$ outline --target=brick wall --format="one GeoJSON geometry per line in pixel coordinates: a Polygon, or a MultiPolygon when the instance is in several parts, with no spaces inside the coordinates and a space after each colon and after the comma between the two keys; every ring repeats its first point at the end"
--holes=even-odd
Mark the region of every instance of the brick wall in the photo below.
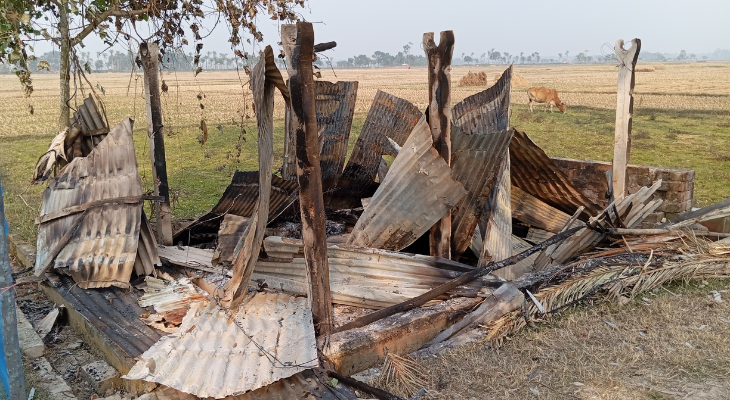
{"type": "MultiPolygon", "coordinates": [[[[662,168],[644,166],[628,165],[628,172],[629,183],[628,188],[629,193],[633,193],[643,186],[650,186],[656,179],[662,179],[662,183],[655,196],[664,200],[661,206],[645,220],[643,227],[652,226],[660,222],[663,218],[672,219],[681,213],[689,211],[692,207],[695,174],[694,170],[662,168]]],[[[608,188],[605,173],[611,169],[611,163],[606,162],[579,160],[560,158],[551,158],[558,167],[565,172],[579,190],[591,200],[603,207],[608,205],[605,195],[608,188]]]]}

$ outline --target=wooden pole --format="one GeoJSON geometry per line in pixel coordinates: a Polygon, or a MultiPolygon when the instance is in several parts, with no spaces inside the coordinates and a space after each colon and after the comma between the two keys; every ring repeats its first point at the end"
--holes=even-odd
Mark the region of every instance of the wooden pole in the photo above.
{"type": "Polygon", "coordinates": [[[613,194],[614,198],[627,194],[627,166],[630,156],[633,102],[633,92],[635,81],[635,68],[639,55],[641,44],[640,39],[633,39],[631,49],[624,50],[624,40],[618,39],[614,48],[618,63],[618,76],[614,155],[612,168],[613,194]]]}
{"type": "Polygon", "coordinates": [[[313,78],[314,36],[312,23],[298,22],[296,26],[296,44],[291,53],[291,69],[289,73],[289,88],[291,96],[292,127],[296,144],[296,170],[298,179],[302,225],[302,236],[309,288],[308,298],[312,312],[315,332],[318,336],[330,336],[333,325],[328,263],[326,244],[325,215],[322,188],[318,134],[315,105],[314,82],[313,78]]]}
{"type": "Polygon", "coordinates": [[[164,245],[172,245],[171,211],[165,153],[160,93],[160,87],[158,71],[158,45],[153,42],[142,42],[139,51],[143,68],[148,132],[154,189],[154,195],[164,197],[164,201],[155,203],[155,212],[157,216],[157,228],[158,240],[164,245]]]}
{"type": "MultiPolygon", "coordinates": [[[[428,62],[429,106],[427,115],[433,139],[433,146],[450,166],[451,164],[451,121],[450,94],[451,78],[450,74],[453,51],[455,41],[453,31],[441,31],[439,46],[434,43],[434,34],[430,32],[423,35],[423,46],[428,62]]],[[[430,239],[430,255],[451,259],[451,212],[448,212],[439,222],[432,227],[430,239]]]]}
{"type": "MultiPolygon", "coordinates": [[[[17,328],[15,291],[13,287],[12,270],[9,257],[9,249],[7,239],[6,223],[4,209],[2,185],[0,183],[0,311],[2,335],[2,346],[4,350],[4,361],[8,374],[9,391],[8,398],[12,400],[26,400],[26,391],[23,366],[17,328]]],[[[0,393],[5,391],[0,384],[0,393]]]]}
{"type": "MultiPolygon", "coordinates": [[[[290,180],[295,180],[297,176],[296,169],[296,140],[295,136],[297,127],[295,126],[296,122],[289,104],[285,104],[285,127],[284,150],[284,156],[281,175],[283,179],[290,180]]],[[[295,24],[284,24],[281,28],[281,42],[285,56],[285,60],[288,73],[291,76],[293,70],[296,69],[292,63],[292,54],[296,45],[297,32],[297,28],[295,24]]]]}

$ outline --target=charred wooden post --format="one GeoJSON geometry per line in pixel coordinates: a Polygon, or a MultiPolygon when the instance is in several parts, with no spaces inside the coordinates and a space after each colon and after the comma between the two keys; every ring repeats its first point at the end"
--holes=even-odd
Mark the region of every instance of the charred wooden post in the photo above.
{"type": "Polygon", "coordinates": [[[157,43],[152,42],[142,42],[140,46],[139,53],[143,68],[148,131],[154,190],[154,195],[164,197],[164,201],[155,203],[155,211],[157,218],[157,232],[159,241],[164,245],[172,245],[171,211],[165,153],[160,93],[160,85],[158,71],[158,59],[159,55],[157,43]]]}
{"type": "Polygon", "coordinates": [[[12,268],[10,262],[4,208],[2,186],[0,182],[0,289],[0,318],[1,316],[0,332],[3,342],[5,367],[7,368],[9,389],[8,398],[15,400],[26,399],[24,373],[17,329],[15,293],[13,287],[12,268]]]}
{"type": "Polygon", "coordinates": [[[632,39],[631,49],[624,50],[624,40],[618,39],[614,48],[618,63],[618,79],[614,153],[612,174],[614,198],[627,194],[627,175],[626,171],[630,156],[633,103],[633,92],[635,81],[635,74],[634,70],[638,59],[641,45],[640,39],[632,39]]]}
{"type": "MultiPolygon", "coordinates": [[[[322,184],[313,77],[314,37],[312,23],[298,22],[296,26],[296,43],[291,52],[291,69],[289,69],[289,88],[291,96],[291,120],[296,146],[296,169],[299,186],[300,203],[302,223],[302,236],[309,288],[308,298],[312,312],[315,331],[318,336],[329,336],[332,330],[332,304],[330,292],[329,273],[326,244],[325,215],[322,188],[322,184]]],[[[283,34],[288,30],[282,29],[283,34]]]]}
{"type": "MultiPolygon", "coordinates": [[[[449,166],[451,165],[451,115],[450,94],[451,78],[450,74],[453,51],[455,41],[453,31],[441,31],[439,46],[435,44],[433,32],[423,34],[423,46],[428,62],[429,107],[427,115],[435,148],[446,161],[449,166]]],[[[430,255],[451,258],[451,212],[449,212],[431,229],[430,244],[430,255]]]]}

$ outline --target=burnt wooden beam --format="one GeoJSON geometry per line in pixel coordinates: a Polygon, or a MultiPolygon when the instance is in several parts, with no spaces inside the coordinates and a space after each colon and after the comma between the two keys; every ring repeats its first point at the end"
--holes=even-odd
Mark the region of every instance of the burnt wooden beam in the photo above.
{"type": "Polygon", "coordinates": [[[159,55],[157,42],[142,42],[139,51],[144,73],[144,80],[147,120],[154,191],[154,195],[164,197],[164,201],[155,203],[155,213],[157,217],[157,232],[160,243],[164,245],[172,245],[172,230],[171,223],[172,217],[170,203],[168,179],[167,175],[161,105],[158,60],[159,55]]]}
{"type": "Polygon", "coordinates": [[[378,388],[373,387],[365,383],[350,377],[342,375],[332,370],[327,370],[327,375],[336,379],[346,385],[370,395],[374,396],[380,400],[408,400],[406,399],[395,395],[378,388]]]}
{"type": "Polygon", "coordinates": [[[308,298],[312,312],[315,331],[318,336],[330,336],[333,324],[326,241],[325,219],[316,113],[312,62],[313,56],[314,35],[312,23],[298,22],[296,26],[296,43],[291,52],[291,69],[289,73],[289,88],[291,96],[291,114],[295,137],[296,171],[300,189],[299,194],[302,225],[302,236],[309,288],[308,298]]]}
{"type": "MultiPolygon", "coordinates": [[[[429,104],[427,114],[433,140],[433,146],[451,167],[451,107],[450,103],[451,97],[450,89],[451,85],[451,64],[455,39],[452,31],[442,31],[440,35],[440,43],[436,45],[434,39],[434,32],[424,33],[423,38],[423,46],[428,62],[429,104]]],[[[440,221],[432,227],[430,239],[430,255],[451,258],[451,212],[448,212],[440,221]]]]}
{"type": "Polygon", "coordinates": [[[327,42],[321,43],[314,45],[314,52],[322,52],[336,47],[337,45],[338,44],[334,41],[330,41],[332,42],[327,42]]]}
{"type": "Polygon", "coordinates": [[[635,68],[639,55],[641,44],[640,39],[633,39],[630,49],[624,50],[624,41],[620,39],[616,42],[614,49],[618,62],[618,77],[614,153],[612,175],[612,184],[614,198],[627,194],[627,167],[630,157],[633,102],[633,92],[635,81],[635,68]]]}

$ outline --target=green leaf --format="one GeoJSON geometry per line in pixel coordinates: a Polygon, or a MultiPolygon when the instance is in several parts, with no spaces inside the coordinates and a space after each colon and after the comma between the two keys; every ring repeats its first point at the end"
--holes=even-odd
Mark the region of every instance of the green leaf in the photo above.
{"type": "Polygon", "coordinates": [[[333,378],[331,380],[326,382],[327,384],[328,385],[335,388],[339,381],[337,380],[339,379],[333,378]]]}

